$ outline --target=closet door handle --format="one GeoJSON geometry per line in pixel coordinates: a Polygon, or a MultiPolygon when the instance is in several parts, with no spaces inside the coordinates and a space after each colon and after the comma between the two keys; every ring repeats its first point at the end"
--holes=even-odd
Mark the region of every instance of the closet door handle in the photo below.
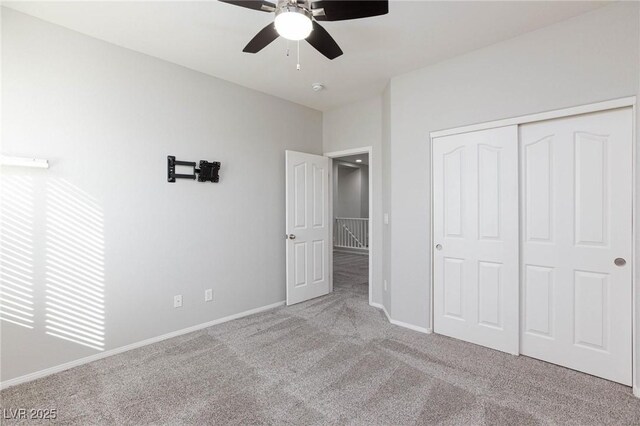
{"type": "Polygon", "coordinates": [[[443,249],[441,248],[443,248],[441,244],[436,244],[435,248],[437,249],[435,250],[439,250],[439,251],[443,249]]]}
{"type": "Polygon", "coordinates": [[[617,266],[621,267],[625,265],[626,264],[626,260],[623,258],[617,258],[614,260],[614,264],[617,266]]]}

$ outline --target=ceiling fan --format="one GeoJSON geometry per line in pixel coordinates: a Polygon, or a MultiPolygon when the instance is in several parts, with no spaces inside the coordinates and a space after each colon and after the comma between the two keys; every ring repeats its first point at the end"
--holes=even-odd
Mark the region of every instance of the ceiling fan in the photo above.
{"type": "Polygon", "coordinates": [[[317,21],[336,21],[356,19],[383,15],[388,13],[388,0],[375,0],[371,1],[359,0],[274,0],[273,2],[264,0],[219,0],[223,2],[259,11],[270,13],[275,13],[275,20],[260,31],[244,48],[242,52],[257,53],[280,36],[293,41],[304,39],[327,58],[331,60],[343,54],[342,50],[331,36],[317,21]]]}

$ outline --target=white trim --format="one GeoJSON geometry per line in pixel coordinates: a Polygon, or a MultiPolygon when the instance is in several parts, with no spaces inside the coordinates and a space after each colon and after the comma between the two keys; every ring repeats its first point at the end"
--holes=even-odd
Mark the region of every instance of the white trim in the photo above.
{"type": "Polygon", "coordinates": [[[382,304],[372,302],[371,301],[370,306],[374,307],[383,311],[388,321],[391,322],[391,319],[389,314],[386,309],[386,307],[382,304]]]}
{"type": "Polygon", "coordinates": [[[565,117],[631,106],[635,108],[636,102],[636,96],[622,98],[568,108],[509,118],[454,128],[430,132],[430,139],[451,135],[514,125],[519,125],[534,122],[565,117]]]}
{"type": "Polygon", "coordinates": [[[330,240],[329,249],[329,292],[332,293],[333,291],[333,267],[334,247],[333,243],[334,233],[333,224],[334,220],[333,215],[334,208],[333,203],[333,178],[334,180],[333,172],[334,166],[333,161],[330,157],[328,174],[329,178],[328,186],[329,208],[329,216],[331,219],[329,225],[329,236],[330,240]]]}
{"type": "Polygon", "coordinates": [[[13,386],[31,381],[75,367],[115,355],[155,343],[168,339],[196,331],[233,320],[286,305],[284,300],[276,303],[256,308],[186,328],[148,339],[79,359],[15,378],[1,382],[0,385],[0,390],[13,386]]]}
{"type": "Polygon", "coordinates": [[[392,324],[419,332],[427,334],[432,334],[432,329],[422,327],[407,323],[392,319],[390,321],[391,325],[392,324]]]}
{"type": "MultiPolygon", "coordinates": [[[[329,196],[331,224],[330,225],[330,234],[333,239],[333,224],[334,220],[333,207],[333,158],[347,156],[357,154],[368,154],[368,160],[369,206],[369,275],[368,280],[369,304],[372,304],[373,296],[373,278],[375,245],[373,228],[374,220],[378,218],[375,215],[373,202],[374,196],[374,168],[373,146],[367,146],[347,150],[324,153],[323,155],[332,159],[330,170],[330,185],[329,196]]],[[[330,269],[330,281],[331,291],[333,291],[333,243],[331,244],[330,269]]]]}
{"type": "Polygon", "coordinates": [[[376,303],[370,303],[370,306],[374,307],[383,311],[389,323],[405,328],[415,331],[427,334],[432,334],[432,328],[426,328],[417,326],[404,322],[392,319],[384,306],[384,305],[376,303]]]}
{"type": "Polygon", "coordinates": [[[637,312],[638,306],[637,302],[638,290],[638,283],[636,278],[637,268],[637,231],[636,220],[637,208],[637,185],[636,181],[637,177],[637,150],[636,146],[637,142],[637,105],[634,98],[634,102],[632,106],[632,202],[632,260],[631,264],[632,276],[632,384],[634,395],[640,399],[640,393],[638,379],[640,372],[637,346],[640,341],[639,331],[637,326],[638,316],[637,312]]]}
{"type": "MultiPolygon", "coordinates": [[[[637,265],[637,237],[636,214],[637,210],[637,149],[637,100],[636,95],[622,98],[562,109],[493,121],[466,126],[430,132],[428,142],[430,146],[430,156],[429,163],[432,171],[433,159],[432,155],[434,139],[440,137],[500,127],[525,124],[540,121],[574,116],[589,113],[628,107],[632,108],[632,203],[632,273],[632,385],[634,395],[640,399],[640,357],[637,348],[640,337],[640,330],[637,326],[638,316],[638,306],[637,299],[639,282],[636,278],[637,265]]],[[[431,179],[430,187],[431,221],[430,250],[431,256],[430,281],[431,301],[430,305],[431,317],[430,325],[433,329],[433,313],[434,309],[433,288],[433,179],[431,179]]]]}
{"type": "Polygon", "coordinates": [[[433,137],[429,137],[429,142],[429,190],[430,194],[428,202],[429,202],[430,225],[429,244],[429,253],[431,253],[429,261],[429,281],[430,309],[428,323],[431,330],[435,330],[434,303],[434,256],[433,249],[435,245],[434,240],[434,232],[433,183],[434,174],[433,171],[433,137]]]}

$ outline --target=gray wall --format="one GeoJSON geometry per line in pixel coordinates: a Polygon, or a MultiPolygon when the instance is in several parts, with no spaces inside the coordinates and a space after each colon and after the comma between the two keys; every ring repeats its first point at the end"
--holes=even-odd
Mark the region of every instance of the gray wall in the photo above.
{"type": "Polygon", "coordinates": [[[334,200],[333,211],[334,217],[357,218],[368,218],[369,199],[368,194],[368,167],[365,165],[351,166],[353,165],[342,165],[338,159],[334,161],[336,173],[333,174],[334,184],[334,200]]]}
{"type": "MultiPolygon", "coordinates": [[[[45,334],[46,291],[52,286],[52,275],[67,267],[93,276],[73,285],[80,298],[93,287],[104,308],[105,350],[285,300],[284,216],[284,149],[322,154],[322,117],[321,113],[76,33],[4,8],[2,12],[2,154],[50,159],[50,170],[5,168],[2,173],[4,207],[24,212],[15,225],[22,234],[20,245],[32,252],[32,264],[18,264],[27,279],[29,297],[35,305],[33,330],[2,322],[2,381],[97,353],[94,349],[45,334]],[[166,155],[186,160],[208,159],[222,162],[220,183],[166,182],[166,155]],[[183,308],[173,309],[172,300],[175,294],[183,294],[183,308]],[[204,288],[214,289],[214,302],[204,303],[204,288]],[[20,193],[20,201],[7,195],[20,193]],[[60,266],[61,257],[71,264],[60,266]]],[[[16,257],[3,257],[10,264],[16,257]]]]}
{"type": "Polygon", "coordinates": [[[327,153],[372,146],[372,152],[369,167],[369,179],[373,179],[373,190],[371,194],[373,207],[373,211],[369,212],[372,219],[373,235],[371,240],[374,250],[371,259],[374,265],[372,286],[372,302],[381,304],[382,298],[382,167],[381,135],[382,105],[380,97],[376,96],[323,113],[323,151],[327,153]]]}
{"type": "Polygon", "coordinates": [[[367,165],[360,165],[361,192],[360,201],[360,211],[361,217],[365,218],[369,218],[369,170],[367,165]]]}
{"type": "Polygon", "coordinates": [[[640,74],[639,59],[639,20],[638,3],[617,3],[572,19],[435,65],[393,78],[389,86],[390,138],[383,138],[383,152],[389,151],[391,189],[385,196],[391,199],[393,229],[390,244],[385,244],[384,252],[390,256],[393,318],[397,320],[428,328],[430,321],[430,290],[429,263],[430,204],[429,135],[431,131],[585,104],[638,94],[640,74]]]}

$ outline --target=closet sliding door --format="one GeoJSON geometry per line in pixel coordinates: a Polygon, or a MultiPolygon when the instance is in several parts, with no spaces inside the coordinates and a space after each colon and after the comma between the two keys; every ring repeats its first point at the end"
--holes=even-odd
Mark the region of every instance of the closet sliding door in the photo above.
{"type": "Polygon", "coordinates": [[[633,261],[633,108],[622,108],[432,138],[433,202],[433,306],[434,332],[514,354],[519,353],[628,385],[632,385],[633,261]]]}
{"type": "Polygon", "coordinates": [[[519,314],[518,232],[518,156],[517,125],[435,138],[432,147],[433,189],[434,331],[438,333],[514,354],[518,354],[519,314]]]}
{"type": "Polygon", "coordinates": [[[521,125],[520,130],[521,157],[522,239],[522,322],[521,353],[628,385],[632,378],[632,109],[626,108],[521,125]]]}

